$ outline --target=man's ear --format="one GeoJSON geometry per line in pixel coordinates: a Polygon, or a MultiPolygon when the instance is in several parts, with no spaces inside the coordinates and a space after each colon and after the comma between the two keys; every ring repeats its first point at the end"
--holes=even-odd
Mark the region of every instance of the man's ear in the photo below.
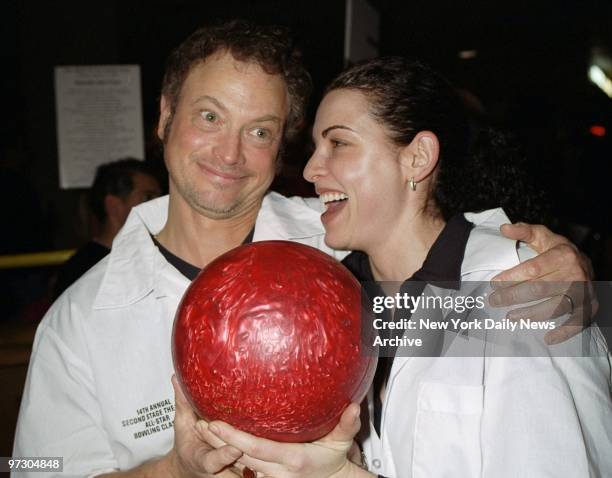
{"type": "Polygon", "coordinates": [[[111,194],[107,194],[104,199],[104,205],[108,221],[114,224],[120,222],[124,214],[125,205],[123,200],[119,197],[115,195],[111,194]]]}
{"type": "Polygon", "coordinates": [[[162,95],[160,99],[160,115],[157,128],[157,134],[160,140],[164,142],[166,138],[165,137],[167,125],[171,118],[171,109],[169,100],[167,99],[165,95],[162,95]]]}
{"type": "Polygon", "coordinates": [[[436,135],[429,131],[421,131],[415,137],[410,144],[403,147],[400,152],[400,161],[406,174],[407,180],[413,179],[417,183],[425,179],[432,174],[438,164],[440,147],[438,139],[436,135]]]}

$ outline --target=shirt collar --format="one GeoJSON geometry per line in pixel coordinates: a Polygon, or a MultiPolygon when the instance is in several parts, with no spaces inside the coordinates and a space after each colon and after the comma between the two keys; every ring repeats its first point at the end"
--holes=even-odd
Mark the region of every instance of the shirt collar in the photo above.
{"type": "MultiPolygon", "coordinates": [[[[151,235],[158,234],[167,221],[169,198],[165,196],[133,207],[124,226],[114,240],[104,277],[94,301],[94,308],[107,308],[120,307],[137,302],[155,289],[159,284],[159,273],[169,266],[166,260],[152,242],[151,235]]],[[[256,222],[253,241],[272,240],[296,240],[318,236],[323,237],[324,230],[320,220],[320,212],[307,205],[302,198],[289,199],[275,192],[269,192],[264,198],[256,222]]],[[[172,277],[172,283],[182,283],[185,278],[177,272],[177,277],[172,277]]],[[[163,292],[156,290],[156,295],[163,292]]]]}
{"type": "Polygon", "coordinates": [[[519,245],[517,241],[509,239],[500,234],[500,225],[511,222],[502,208],[498,208],[475,213],[465,213],[465,218],[475,226],[466,247],[465,259],[462,265],[462,276],[483,271],[498,271],[510,269],[520,263],[520,259],[517,249],[519,245]]]}
{"type": "Polygon", "coordinates": [[[164,266],[165,261],[151,240],[151,235],[157,234],[166,223],[168,207],[168,195],[136,206],[132,209],[125,224],[115,238],[113,242],[105,273],[94,303],[96,309],[119,307],[131,304],[143,298],[153,290],[157,274],[164,266]]]}
{"type": "Polygon", "coordinates": [[[304,199],[299,197],[289,198],[275,192],[269,192],[264,198],[258,216],[255,228],[253,241],[272,240],[296,240],[318,236],[324,237],[325,232],[320,219],[321,212],[308,205],[304,199]]]}

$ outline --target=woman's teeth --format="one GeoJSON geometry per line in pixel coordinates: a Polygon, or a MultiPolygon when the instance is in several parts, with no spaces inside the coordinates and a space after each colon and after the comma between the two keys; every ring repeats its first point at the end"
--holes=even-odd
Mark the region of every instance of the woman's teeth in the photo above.
{"type": "Polygon", "coordinates": [[[319,196],[320,202],[325,206],[326,210],[327,208],[328,203],[339,201],[347,200],[348,198],[347,194],[336,192],[331,192],[329,193],[324,193],[319,196]]]}

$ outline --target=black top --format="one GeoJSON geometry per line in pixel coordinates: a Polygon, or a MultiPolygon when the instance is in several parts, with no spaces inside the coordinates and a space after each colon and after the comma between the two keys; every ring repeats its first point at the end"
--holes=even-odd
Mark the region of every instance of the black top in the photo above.
{"type": "MultiPolygon", "coordinates": [[[[185,261],[168,250],[152,236],[153,241],[167,261],[172,265],[184,276],[192,282],[202,269],[185,261]]],[[[245,238],[242,244],[247,244],[252,242],[254,233],[254,227],[245,238]]]]}
{"type": "MultiPolygon", "coordinates": [[[[462,213],[454,216],[448,221],[429,251],[420,269],[403,283],[400,290],[414,296],[419,295],[424,289],[426,283],[432,283],[443,282],[445,288],[459,289],[461,280],[461,268],[467,243],[473,224],[466,220],[462,213]]],[[[379,392],[388,379],[394,357],[380,357],[373,383],[374,389],[374,426],[380,437],[380,426],[382,411],[382,405],[379,392]]],[[[342,262],[355,276],[361,282],[375,282],[367,255],[362,252],[352,252],[342,262]]],[[[391,314],[380,315],[384,321],[394,320],[391,314]]],[[[402,319],[409,319],[411,314],[402,309],[402,319]]]]}
{"type": "Polygon", "coordinates": [[[83,246],[60,267],[56,274],[56,277],[52,292],[53,300],[57,299],[63,292],[67,288],[84,274],[88,270],[108,254],[111,250],[96,241],[90,241],[83,246]]]}
{"type": "Polygon", "coordinates": [[[161,253],[168,262],[173,266],[184,276],[192,282],[201,270],[200,268],[189,263],[185,261],[171,252],[155,239],[155,237],[151,236],[154,243],[158,248],[161,253]]]}

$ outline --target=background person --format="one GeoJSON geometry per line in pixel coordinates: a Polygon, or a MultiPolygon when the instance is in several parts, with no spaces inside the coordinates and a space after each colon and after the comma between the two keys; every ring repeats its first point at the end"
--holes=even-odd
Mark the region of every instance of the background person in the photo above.
{"type": "Polygon", "coordinates": [[[152,169],[143,161],[132,158],[127,158],[101,165],[97,169],[93,183],[88,193],[88,202],[90,211],[96,221],[96,232],[93,238],[81,247],[58,269],[53,288],[52,299],[57,299],[61,293],[93,266],[108,254],[113,240],[127,219],[132,207],[160,196],[161,192],[161,187],[157,178],[152,169]]]}

